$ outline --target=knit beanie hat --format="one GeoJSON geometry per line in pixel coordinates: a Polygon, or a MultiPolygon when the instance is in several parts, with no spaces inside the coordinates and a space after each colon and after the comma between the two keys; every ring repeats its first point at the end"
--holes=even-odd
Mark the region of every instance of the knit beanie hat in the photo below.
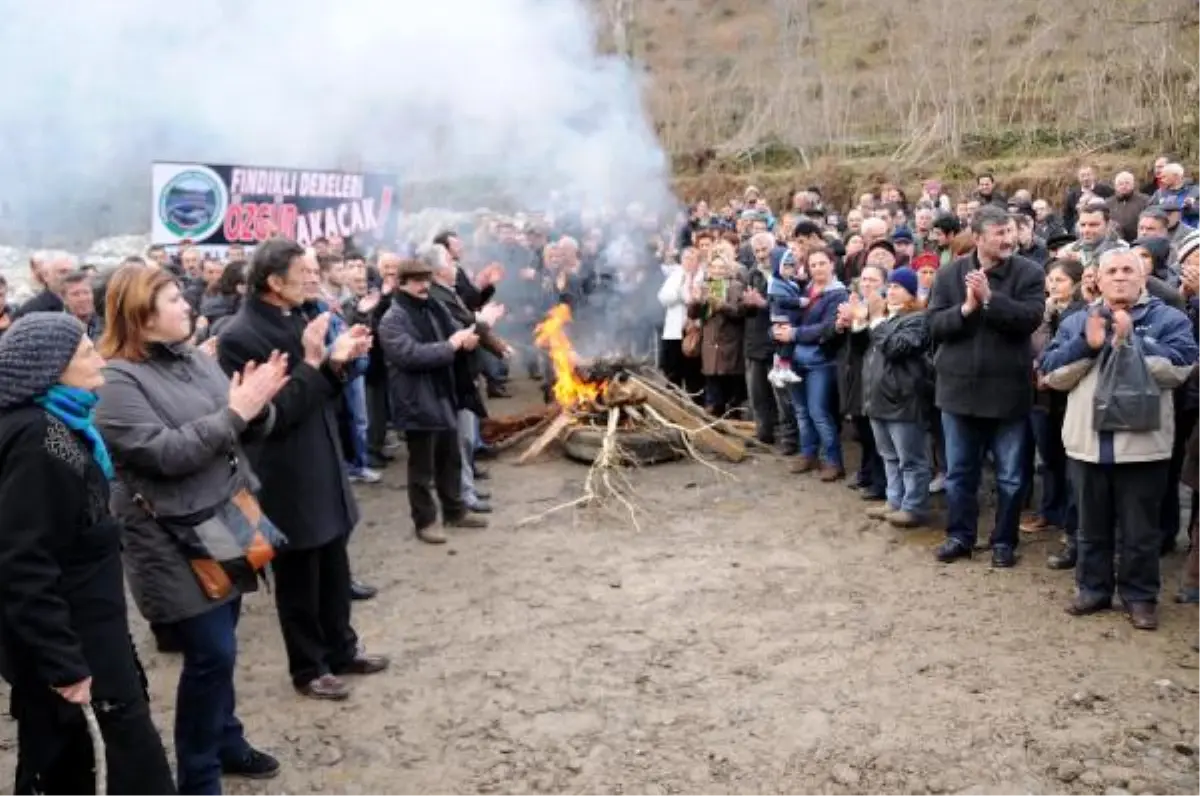
{"type": "Polygon", "coordinates": [[[31,402],[35,398],[45,394],[60,378],[73,357],[86,331],[82,323],[72,315],[61,312],[33,312],[21,317],[13,323],[0,339],[0,411],[31,402]]]}
{"type": "Polygon", "coordinates": [[[919,286],[918,278],[915,271],[908,267],[901,267],[892,271],[888,280],[889,284],[897,284],[904,288],[912,297],[918,296],[919,286]]]}
{"type": "Polygon", "coordinates": [[[1177,260],[1181,263],[1193,252],[1200,248],[1200,231],[1187,234],[1177,245],[1177,260]]]}

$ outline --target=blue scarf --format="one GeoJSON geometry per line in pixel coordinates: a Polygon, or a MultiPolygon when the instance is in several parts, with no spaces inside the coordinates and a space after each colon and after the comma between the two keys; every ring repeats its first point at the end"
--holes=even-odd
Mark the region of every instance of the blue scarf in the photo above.
{"type": "Polygon", "coordinates": [[[49,389],[45,395],[35,399],[36,403],[71,429],[83,435],[90,446],[94,460],[109,481],[114,478],[114,470],[108,450],[93,421],[94,409],[99,397],[95,393],[78,388],[57,384],[49,389]]]}

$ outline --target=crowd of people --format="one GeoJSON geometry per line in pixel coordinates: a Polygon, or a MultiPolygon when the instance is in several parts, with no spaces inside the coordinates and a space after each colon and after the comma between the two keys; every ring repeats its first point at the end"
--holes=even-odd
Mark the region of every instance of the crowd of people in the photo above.
{"type": "Polygon", "coordinates": [[[29,264],[40,293],[14,309],[0,280],[0,668],[10,685],[20,741],[16,793],[91,793],[92,752],[81,705],[94,708],[106,742],[110,791],[133,793],[220,793],[222,776],[272,777],[280,764],[245,738],[233,687],[241,599],[270,575],[292,685],[306,698],[350,699],[350,678],[384,671],[389,659],[368,653],[351,622],[351,602],[375,594],[351,575],[348,545],[359,516],[352,484],[374,485],[404,445],[413,532],[426,544],[445,544],[449,530],[486,527],[491,507],[480,422],[524,371],[552,402],[553,369],[533,341],[537,324],[553,306],[569,305],[578,349],[648,357],[711,414],[750,417],[760,441],[777,447],[792,474],[857,489],[869,517],[906,529],[935,522],[934,496],[944,492],[946,537],[935,556],[947,564],[976,554],[984,472],[994,472],[995,516],[988,542],[993,567],[1013,567],[1023,533],[1062,534],[1048,567],[1074,570],[1077,590],[1066,612],[1082,616],[1121,605],[1137,629],[1156,628],[1162,557],[1175,549],[1181,532],[1180,479],[1192,487],[1188,562],[1177,600],[1196,603],[1197,341],[1200,271],[1197,193],[1181,166],[1161,157],[1147,186],[1123,171],[1106,184],[1086,166],[1060,203],[1019,190],[1006,198],[991,174],[980,174],[971,193],[953,198],[928,179],[912,201],[898,185],[885,184],[842,212],[826,206],[818,186],[796,191],[777,213],[754,187],[718,206],[700,200],[675,219],[631,207],[624,212],[476,216],[454,230],[366,253],[342,238],[319,239],[310,250],[281,237],[212,257],[187,244],[174,254],[157,245],[101,275],[64,253],[40,253],[29,264]],[[162,653],[182,655],[174,722],[175,775],[151,719],[145,680],[127,623],[125,580],[162,653]],[[857,440],[857,465],[850,474],[842,435],[857,440]]]}

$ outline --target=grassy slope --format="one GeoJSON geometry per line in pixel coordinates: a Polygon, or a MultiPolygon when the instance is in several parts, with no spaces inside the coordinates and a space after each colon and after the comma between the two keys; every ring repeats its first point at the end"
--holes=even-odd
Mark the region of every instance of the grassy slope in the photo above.
{"type": "Polygon", "coordinates": [[[647,70],[646,101],[675,164],[678,190],[686,199],[755,184],[773,193],[818,181],[841,199],[888,178],[910,184],[926,174],[937,174],[953,185],[969,182],[972,170],[992,168],[1004,183],[1056,194],[1085,158],[1106,173],[1127,167],[1140,174],[1155,152],[1168,147],[1186,163],[1196,159],[1196,54],[1200,44],[1195,0],[1032,0],[811,0],[814,58],[822,89],[816,94],[812,77],[804,85],[809,94],[795,121],[785,116],[758,127],[754,142],[745,142],[746,119],[764,110],[749,98],[766,95],[786,68],[780,49],[778,0],[633,0],[635,12],[630,49],[647,70]],[[955,155],[942,145],[912,146],[951,88],[965,96],[957,123],[963,131],[955,155]],[[799,148],[788,137],[789,130],[810,123],[813,112],[829,120],[824,138],[799,148]],[[727,146],[740,133],[738,147],[727,146]]]}

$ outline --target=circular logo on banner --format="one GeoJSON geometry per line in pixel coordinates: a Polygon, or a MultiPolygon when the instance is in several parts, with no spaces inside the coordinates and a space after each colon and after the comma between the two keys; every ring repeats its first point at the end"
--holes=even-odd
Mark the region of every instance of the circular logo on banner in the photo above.
{"type": "Polygon", "coordinates": [[[158,200],[158,212],[160,220],[167,230],[179,238],[190,238],[198,242],[205,239],[222,226],[229,201],[226,185],[215,172],[205,166],[193,166],[181,171],[170,179],[161,189],[158,200]]]}

